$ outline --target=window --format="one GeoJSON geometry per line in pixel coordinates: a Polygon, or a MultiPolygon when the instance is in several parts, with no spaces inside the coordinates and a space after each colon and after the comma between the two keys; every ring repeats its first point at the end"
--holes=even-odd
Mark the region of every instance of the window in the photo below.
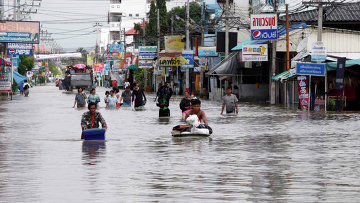
{"type": "Polygon", "coordinates": [[[136,17],[139,17],[139,14],[136,14],[136,17]]]}
{"type": "Polygon", "coordinates": [[[129,17],[132,17],[132,14],[129,14],[129,17]]]}

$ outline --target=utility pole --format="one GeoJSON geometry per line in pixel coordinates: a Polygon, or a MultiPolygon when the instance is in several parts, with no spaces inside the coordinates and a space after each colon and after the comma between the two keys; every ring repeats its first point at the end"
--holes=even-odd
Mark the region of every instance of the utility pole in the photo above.
{"type": "MultiPolygon", "coordinates": [[[[158,48],[157,63],[159,69],[160,66],[160,61],[159,54],[161,50],[160,47],[160,18],[159,9],[157,9],[157,29],[158,45],[157,43],[158,48]]],[[[156,88],[154,90],[156,93],[157,88],[156,87],[157,87],[156,78],[154,79],[155,85],[154,87],[156,88]]]]}
{"type": "MultiPolygon", "coordinates": [[[[202,7],[202,26],[201,41],[201,45],[203,48],[205,44],[204,40],[205,36],[204,32],[205,34],[205,19],[206,11],[205,2],[203,2],[202,7]]],[[[200,86],[200,96],[202,99],[203,94],[203,90],[204,74],[204,68],[206,67],[201,67],[200,74],[200,83],[199,88],[200,86]]]]}
{"type": "MultiPolygon", "coordinates": [[[[272,42],[272,60],[271,65],[270,80],[270,104],[276,104],[276,83],[271,78],[275,75],[276,71],[276,52],[277,42],[278,41],[274,40],[272,42]]],[[[274,11],[277,16],[277,1],[275,1],[274,4],[274,11]]]]}
{"type": "Polygon", "coordinates": [[[17,0],[13,0],[13,6],[14,6],[13,10],[14,8],[13,13],[13,20],[16,21],[17,19],[17,11],[18,9],[17,4],[17,0]]]}
{"type": "MultiPolygon", "coordinates": [[[[289,19],[288,8],[288,4],[284,5],[286,6],[286,70],[289,70],[290,68],[290,61],[289,44],[289,19]]],[[[288,94],[288,82],[285,82],[284,85],[284,105],[289,104],[288,99],[289,95],[288,94]]]]}
{"type": "MultiPolygon", "coordinates": [[[[143,18],[143,46],[146,46],[145,37],[146,26],[145,22],[145,18],[143,18]]],[[[144,71],[144,83],[145,91],[148,83],[148,81],[147,68],[145,68],[144,71]]]]}
{"type": "Polygon", "coordinates": [[[4,18],[4,0],[0,0],[0,20],[3,20],[4,18]]]}
{"type": "MultiPolygon", "coordinates": [[[[189,0],[187,0],[186,9],[186,29],[185,27],[186,33],[186,50],[190,50],[190,43],[189,26],[189,0]]],[[[190,68],[186,68],[186,90],[189,91],[190,85],[189,76],[190,78],[189,69],[190,68]]]]}
{"type": "Polygon", "coordinates": [[[171,35],[175,34],[174,33],[174,14],[172,10],[171,15],[171,35]]]}
{"type": "Polygon", "coordinates": [[[228,16],[229,4],[229,0],[226,0],[226,5],[224,11],[225,9],[225,58],[228,57],[229,53],[229,29],[228,16]]]}

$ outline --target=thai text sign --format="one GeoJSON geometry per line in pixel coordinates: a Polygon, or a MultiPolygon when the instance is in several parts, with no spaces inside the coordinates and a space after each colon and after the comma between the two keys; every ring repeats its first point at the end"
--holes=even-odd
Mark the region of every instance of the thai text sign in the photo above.
{"type": "Polygon", "coordinates": [[[3,21],[5,22],[0,22],[0,42],[8,42],[12,43],[15,42],[24,43],[39,44],[39,38],[40,22],[32,21],[3,21]]]}
{"type": "Polygon", "coordinates": [[[165,36],[165,51],[168,52],[180,52],[185,49],[185,43],[183,39],[184,39],[184,36],[165,36]]]}
{"type": "Polygon", "coordinates": [[[92,56],[88,54],[87,55],[87,65],[92,66],[93,66],[94,60],[92,56]]]}
{"type": "Polygon", "coordinates": [[[182,56],[184,60],[185,58],[184,62],[180,61],[181,65],[181,69],[192,68],[194,68],[194,51],[192,50],[183,50],[182,52],[182,56]]]}
{"type": "Polygon", "coordinates": [[[0,92],[9,92],[13,91],[11,89],[11,73],[5,72],[0,72],[0,92]]]}
{"type": "Polygon", "coordinates": [[[181,65],[181,61],[179,57],[180,53],[159,53],[159,65],[160,67],[173,66],[179,66],[181,65]]]}
{"type": "Polygon", "coordinates": [[[102,63],[94,63],[94,71],[102,71],[104,66],[104,64],[102,63]]]}
{"type": "Polygon", "coordinates": [[[218,53],[216,51],[216,47],[199,47],[198,52],[198,57],[217,57],[218,55],[218,53]]]}
{"type": "Polygon", "coordinates": [[[110,44],[110,48],[109,49],[111,53],[114,52],[122,52],[122,44],[110,44]]]}
{"type": "Polygon", "coordinates": [[[257,45],[243,45],[242,50],[242,61],[268,61],[268,45],[266,44],[259,44],[257,45]]]}
{"type": "Polygon", "coordinates": [[[154,59],[157,55],[157,46],[140,46],[139,49],[139,59],[147,59],[151,60],[154,59]]]}
{"type": "Polygon", "coordinates": [[[277,14],[252,14],[250,23],[251,25],[251,40],[277,40],[278,36],[277,31],[277,14]]]}
{"type": "Polygon", "coordinates": [[[325,64],[306,63],[305,63],[297,63],[296,68],[296,74],[299,75],[304,75],[321,76],[325,76],[325,64]]]}
{"type": "Polygon", "coordinates": [[[322,42],[315,42],[312,48],[311,59],[311,61],[318,62],[322,62],[326,60],[327,53],[326,52],[326,48],[324,47],[322,42]]]}
{"type": "Polygon", "coordinates": [[[139,60],[139,65],[138,63],[139,68],[152,68],[153,66],[153,61],[151,60],[139,60]]]}
{"type": "Polygon", "coordinates": [[[339,90],[344,88],[344,75],[346,62],[346,58],[344,57],[340,58],[338,58],[337,65],[336,73],[336,77],[335,88],[339,90]]]}
{"type": "Polygon", "coordinates": [[[301,110],[308,110],[309,106],[309,94],[307,80],[307,76],[298,76],[297,79],[298,87],[300,106],[301,104],[301,110]]]}

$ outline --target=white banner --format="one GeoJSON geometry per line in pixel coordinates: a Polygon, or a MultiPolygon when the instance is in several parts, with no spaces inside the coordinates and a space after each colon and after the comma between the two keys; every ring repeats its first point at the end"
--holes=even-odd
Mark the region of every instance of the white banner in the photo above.
{"type": "Polygon", "coordinates": [[[256,45],[243,45],[242,50],[242,61],[268,61],[268,45],[266,44],[258,44],[256,45]]]}
{"type": "Polygon", "coordinates": [[[57,54],[41,55],[34,55],[34,59],[37,61],[42,60],[52,59],[65,58],[82,58],[82,54],[80,53],[67,53],[63,54],[57,54]]]}

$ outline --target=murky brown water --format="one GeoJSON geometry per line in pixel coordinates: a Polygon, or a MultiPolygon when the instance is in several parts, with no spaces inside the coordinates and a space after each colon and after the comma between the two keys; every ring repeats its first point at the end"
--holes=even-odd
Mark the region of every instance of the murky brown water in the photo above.
{"type": "MultiPolygon", "coordinates": [[[[66,94],[52,86],[31,88],[29,98],[15,96],[14,101],[0,101],[0,202],[189,202],[219,202],[223,201],[240,202],[360,202],[360,158],[359,123],[360,113],[327,114],[316,113],[310,114],[286,110],[281,108],[246,104],[240,104],[240,114],[236,117],[220,116],[220,104],[204,101],[202,106],[214,131],[212,138],[201,138],[173,139],[170,134],[172,127],[180,123],[179,97],[174,97],[170,107],[172,115],[169,122],[158,120],[158,109],[153,101],[155,95],[148,95],[150,101],[146,106],[146,111],[133,111],[128,108],[112,111],[99,108],[109,126],[106,142],[88,143],[80,140],[80,117],[85,110],[72,109],[75,94],[66,94]]],[[[99,89],[99,95],[103,98],[104,89],[99,89]]]]}

